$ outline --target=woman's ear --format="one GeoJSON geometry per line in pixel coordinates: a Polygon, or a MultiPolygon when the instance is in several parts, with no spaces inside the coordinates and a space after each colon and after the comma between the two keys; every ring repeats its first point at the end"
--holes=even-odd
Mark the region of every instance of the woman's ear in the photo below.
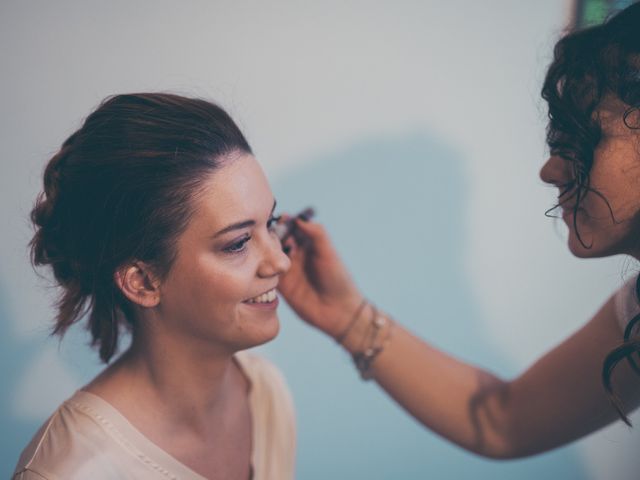
{"type": "Polygon", "coordinates": [[[114,281],[124,296],[132,302],[137,305],[148,308],[157,306],[160,300],[160,281],[149,266],[143,262],[135,262],[120,267],[114,274],[114,281]]]}

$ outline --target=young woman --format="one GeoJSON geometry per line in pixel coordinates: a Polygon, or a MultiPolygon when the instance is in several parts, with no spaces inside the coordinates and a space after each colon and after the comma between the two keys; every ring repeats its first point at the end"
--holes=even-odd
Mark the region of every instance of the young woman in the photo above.
{"type": "Polygon", "coordinates": [[[279,372],[265,360],[242,351],[273,339],[278,331],[276,285],[291,264],[272,228],[275,202],[269,186],[242,133],[223,109],[206,101],[165,94],[138,94],[112,96],[87,118],[82,127],[70,136],[45,168],[43,192],[31,214],[36,230],[31,246],[35,265],[50,265],[61,292],[54,332],[61,335],[74,323],[86,317],[93,341],[104,363],[116,358],[99,376],[79,390],[53,413],[24,451],[15,470],[14,479],[289,479],[294,477],[295,428],[291,398],[279,372]],[[123,332],[130,332],[131,344],[121,356],[114,358],[123,332]]]}
{"type": "MultiPolygon", "coordinates": [[[[636,278],[611,297],[585,326],[513,380],[503,380],[472,365],[466,364],[415,337],[365,300],[346,271],[321,224],[296,220],[297,232],[286,243],[293,266],[278,286],[293,309],[304,319],[341,343],[350,353],[364,378],[374,378],[395,400],[423,424],[463,448],[491,458],[512,458],[535,454],[565,444],[614,421],[640,405],[639,357],[640,277],[636,278]]],[[[569,251],[580,257],[596,257],[623,253],[640,260],[640,4],[635,4],[600,26],[571,33],[559,41],[541,93],[549,105],[548,143],[552,154],[540,173],[543,180],[559,189],[557,210],[569,227],[569,251]]]]}

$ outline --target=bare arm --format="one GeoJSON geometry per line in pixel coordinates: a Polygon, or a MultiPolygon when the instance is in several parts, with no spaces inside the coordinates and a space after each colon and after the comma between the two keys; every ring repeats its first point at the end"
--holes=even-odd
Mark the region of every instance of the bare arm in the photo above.
{"type": "MultiPolygon", "coordinates": [[[[495,458],[510,458],[535,454],[558,446],[585,435],[615,420],[617,415],[610,405],[600,381],[603,360],[609,351],[621,343],[622,336],[616,318],[613,303],[610,299],[584,327],[541,358],[519,377],[511,381],[504,381],[483,370],[460,361],[428,344],[397,325],[391,340],[373,364],[374,378],[401,406],[427,427],[464,448],[482,455],[495,458]]],[[[302,247],[291,246],[292,269],[281,283],[281,292],[300,316],[334,338],[343,332],[361,297],[341,263],[322,227],[313,223],[300,223],[300,229],[305,238],[302,247]]],[[[629,410],[640,404],[640,380],[626,364],[621,364],[613,375],[618,389],[629,410]]],[[[354,354],[361,347],[368,316],[364,312],[345,340],[345,347],[354,354]]]]}
{"type": "MultiPolygon", "coordinates": [[[[494,458],[510,458],[529,455],[548,450],[583,436],[617,419],[617,415],[611,406],[601,383],[602,364],[607,353],[621,342],[621,333],[615,318],[613,303],[610,299],[588,324],[537,361],[521,375],[512,381],[504,381],[483,370],[460,361],[438,350],[401,328],[396,328],[392,340],[376,360],[373,366],[376,381],[402,406],[423,424],[444,437],[471,451],[494,458]]],[[[615,379],[626,405],[636,407],[640,399],[640,380],[624,362],[616,371],[615,379]]],[[[348,347],[354,351],[356,342],[354,337],[348,347]]]]}

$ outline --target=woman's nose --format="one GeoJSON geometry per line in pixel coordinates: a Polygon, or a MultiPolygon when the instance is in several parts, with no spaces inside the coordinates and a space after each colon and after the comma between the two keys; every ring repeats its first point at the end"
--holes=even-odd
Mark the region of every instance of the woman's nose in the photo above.
{"type": "Polygon", "coordinates": [[[282,246],[280,241],[275,234],[271,234],[271,237],[265,245],[264,252],[264,257],[258,269],[258,275],[262,277],[270,277],[286,273],[292,264],[289,258],[282,250],[282,246]]]}

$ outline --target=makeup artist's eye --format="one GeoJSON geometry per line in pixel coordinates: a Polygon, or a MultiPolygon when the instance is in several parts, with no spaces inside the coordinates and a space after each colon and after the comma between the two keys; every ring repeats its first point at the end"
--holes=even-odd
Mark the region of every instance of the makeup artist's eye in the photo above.
{"type": "Polygon", "coordinates": [[[223,250],[228,253],[239,253],[245,250],[247,242],[251,239],[251,235],[246,235],[246,236],[226,247],[223,250]]]}

